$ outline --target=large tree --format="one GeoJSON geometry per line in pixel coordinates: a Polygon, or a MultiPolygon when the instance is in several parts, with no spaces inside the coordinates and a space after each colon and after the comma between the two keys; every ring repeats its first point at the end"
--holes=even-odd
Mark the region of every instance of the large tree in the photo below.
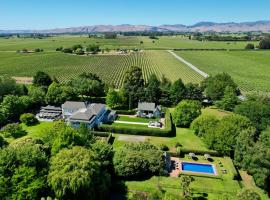
{"type": "Polygon", "coordinates": [[[151,74],[148,80],[148,83],[146,84],[145,99],[146,97],[147,101],[157,103],[159,102],[159,100],[161,92],[160,86],[160,82],[156,75],[155,74],[151,74]]]}
{"type": "Polygon", "coordinates": [[[199,84],[188,83],[185,87],[186,87],[186,99],[197,100],[201,101],[203,98],[203,90],[200,86],[199,84]]]}
{"type": "Polygon", "coordinates": [[[101,97],[105,95],[104,88],[104,84],[98,76],[94,74],[90,73],[84,73],[71,80],[68,84],[74,88],[80,96],[81,98],[88,97],[101,97]]]}
{"type": "Polygon", "coordinates": [[[164,160],[162,156],[162,152],[157,149],[156,147],[149,143],[134,143],[130,144],[127,144],[122,148],[116,151],[113,160],[115,172],[118,176],[125,178],[139,178],[156,174],[157,175],[164,170],[164,160]]]}
{"type": "Polygon", "coordinates": [[[170,94],[171,86],[171,81],[168,79],[167,79],[163,74],[161,78],[160,89],[161,91],[159,99],[160,104],[166,106],[170,106],[172,104],[171,97],[171,92],[170,94]]]}
{"type": "Polygon", "coordinates": [[[41,144],[37,141],[28,138],[25,140],[16,142],[1,150],[0,151],[0,194],[1,198],[6,199],[39,199],[45,194],[46,188],[46,179],[47,171],[48,157],[46,147],[41,144]]]}
{"type": "Polygon", "coordinates": [[[225,73],[221,73],[223,74],[218,74],[214,76],[211,76],[206,79],[202,82],[202,86],[207,97],[214,101],[219,100],[224,96],[225,89],[229,86],[230,87],[237,93],[238,93],[238,88],[236,84],[233,80],[231,76],[225,73]]]}
{"type": "Polygon", "coordinates": [[[29,86],[28,89],[28,95],[31,99],[32,103],[33,103],[32,106],[37,107],[38,107],[45,104],[45,99],[46,91],[41,87],[29,86]]]}
{"type": "Polygon", "coordinates": [[[266,37],[260,41],[259,46],[260,49],[270,49],[270,37],[266,37]]]}
{"type": "Polygon", "coordinates": [[[239,104],[239,100],[235,91],[235,89],[229,86],[228,85],[225,89],[223,98],[219,101],[216,102],[217,107],[224,110],[231,111],[234,109],[237,104],[239,104]]]}
{"type": "Polygon", "coordinates": [[[45,98],[46,102],[47,103],[53,105],[60,105],[64,103],[65,101],[70,100],[76,100],[78,95],[77,94],[73,87],[67,85],[63,85],[53,82],[49,87],[45,98]]]}
{"type": "Polygon", "coordinates": [[[123,90],[128,100],[128,104],[130,109],[135,107],[136,105],[137,107],[138,102],[143,99],[144,95],[144,81],[141,68],[137,67],[133,66],[135,67],[131,67],[131,69],[126,72],[123,88],[123,90]]]}
{"type": "Polygon", "coordinates": [[[116,91],[115,89],[110,88],[107,93],[106,98],[106,105],[107,105],[111,108],[121,108],[125,107],[126,99],[127,99],[124,95],[124,94],[123,90],[116,91]]]}
{"type": "Polygon", "coordinates": [[[253,175],[254,180],[257,186],[261,187],[269,193],[270,193],[270,147],[270,128],[269,128],[264,131],[261,134],[258,141],[256,143],[250,152],[249,155],[246,155],[249,162],[248,171],[249,173],[253,175]]]}
{"type": "Polygon", "coordinates": [[[191,100],[183,100],[177,105],[173,113],[173,119],[176,126],[181,127],[189,127],[193,120],[198,117],[201,113],[201,109],[202,107],[200,102],[199,101],[191,100]]]}
{"type": "Polygon", "coordinates": [[[241,168],[245,169],[249,166],[251,157],[249,156],[248,156],[250,152],[254,147],[255,143],[256,129],[252,127],[245,130],[241,131],[237,138],[236,137],[236,142],[234,156],[234,161],[237,166],[241,168]]]}
{"type": "Polygon", "coordinates": [[[228,155],[233,157],[234,155],[234,151],[236,144],[236,139],[240,134],[243,131],[252,127],[252,124],[249,119],[243,116],[234,114],[235,115],[230,115],[225,117],[221,120],[220,121],[216,127],[215,132],[215,139],[216,141],[214,145],[214,149],[226,155],[228,155]]]}
{"type": "Polygon", "coordinates": [[[170,92],[171,98],[173,104],[176,105],[186,97],[186,88],[184,84],[181,79],[178,79],[178,80],[174,82],[171,86],[170,92]]]}
{"type": "Polygon", "coordinates": [[[28,107],[30,102],[29,101],[28,102],[29,98],[25,96],[20,97],[12,95],[8,95],[4,97],[3,101],[0,105],[0,109],[2,113],[6,120],[7,121],[15,121],[19,119],[20,114],[24,113],[25,111],[28,107]]]}
{"type": "Polygon", "coordinates": [[[92,151],[78,146],[76,146],[70,149],[65,149],[61,150],[58,154],[53,157],[52,156],[50,168],[48,176],[48,182],[55,194],[57,198],[62,199],[104,199],[108,197],[108,193],[110,184],[110,176],[106,172],[101,170],[100,163],[97,159],[97,155],[92,151]]]}
{"type": "Polygon", "coordinates": [[[40,71],[39,71],[34,75],[33,80],[33,84],[36,86],[42,86],[47,87],[52,83],[52,79],[51,78],[47,73],[40,71]]]}
{"type": "Polygon", "coordinates": [[[14,95],[18,95],[22,94],[22,91],[20,90],[20,86],[17,85],[15,81],[15,80],[10,77],[6,76],[0,76],[0,101],[2,100],[5,95],[14,94],[14,95]]]}
{"type": "Polygon", "coordinates": [[[260,99],[259,97],[252,97],[235,107],[234,111],[239,114],[243,115],[249,118],[258,131],[261,131],[267,128],[267,127],[270,123],[270,103],[267,103],[267,100],[260,99]]]}
{"type": "Polygon", "coordinates": [[[209,131],[210,130],[216,127],[219,121],[214,115],[207,115],[203,114],[198,117],[192,122],[191,127],[194,131],[197,136],[204,138],[209,131]]]}

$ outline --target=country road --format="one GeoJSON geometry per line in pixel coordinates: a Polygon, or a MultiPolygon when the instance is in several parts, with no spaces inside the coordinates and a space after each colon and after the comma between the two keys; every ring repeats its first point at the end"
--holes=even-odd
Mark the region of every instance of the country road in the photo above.
{"type": "Polygon", "coordinates": [[[210,76],[206,73],[202,71],[192,64],[188,62],[184,59],[178,55],[176,54],[171,50],[166,50],[171,54],[175,57],[175,58],[189,67],[198,73],[205,78],[209,77],[210,76]]]}

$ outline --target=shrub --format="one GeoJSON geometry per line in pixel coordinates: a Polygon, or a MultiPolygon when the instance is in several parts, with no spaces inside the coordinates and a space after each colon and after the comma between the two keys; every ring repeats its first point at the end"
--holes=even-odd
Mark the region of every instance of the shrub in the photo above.
{"type": "Polygon", "coordinates": [[[27,134],[26,133],[22,128],[20,125],[21,124],[13,123],[11,124],[9,124],[3,127],[0,132],[2,133],[4,137],[9,137],[18,138],[23,136],[27,134]]]}
{"type": "Polygon", "coordinates": [[[182,146],[178,141],[175,145],[175,148],[181,147],[182,146]]]}
{"type": "Polygon", "coordinates": [[[116,110],[117,115],[118,114],[129,115],[133,115],[137,112],[134,110],[116,110]]]}
{"type": "Polygon", "coordinates": [[[191,152],[196,154],[201,155],[208,154],[212,156],[219,156],[223,155],[218,152],[213,150],[200,150],[185,148],[180,148],[181,154],[187,154],[191,152]]]}
{"type": "Polygon", "coordinates": [[[250,50],[251,49],[255,49],[255,48],[254,44],[250,43],[246,45],[245,49],[250,50]]]}
{"type": "Polygon", "coordinates": [[[85,53],[83,49],[78,49],[75,51],[76,55],[84,55],[84,53],[85,53]]]}
{"type": "Polygon", "coordinates": [[[24,113],[26,114],[22,114],[20,117],[20,121],[28,126],[31,126],[37,124],[38,122],[37,118],[31,113],[24,113]]]}
{"type": "Polygon", "coordinates": [[[165,163],[162,155],[162,151],[159,151],[156,147],[149,143],[130,143],[132,144],[127,144],[122,148],[118,149],[115,153],[113,160],[116,175],[125,178],[139,178],[153,175],[157,175],[165,168],[165,163]]]}
{"type": "Polygon", "coordinates": [[[212,128],[213,128],[217,125],[219,120],[214,116],[212,115],[201,115],[192,122],[191,127],[194,130],[195,134],[199,136],[200,137],[204,137],[207,132],[212,128]]]}
{"type": "Polygon", "coordinates": [[[167,145],[163,144],[160,145],[160,150],[165,151],[169,151],[169,147],[167,145]]]}
{"type": "Polygon", "coordinates": [[[201,114],[201,107],[202,107],[199,101],[189,100],[182,100],[177,106],[173,114],[173,118],[176,125],[176,126],[183,127],[189,127],[192,121],[201,114]]]}
{"type": "Polygon", "coordinates": [[[73,53],[73,50],[70,48],[65,48],[61,50],[63,51],[61,52],[66,53],[73,53]]]}

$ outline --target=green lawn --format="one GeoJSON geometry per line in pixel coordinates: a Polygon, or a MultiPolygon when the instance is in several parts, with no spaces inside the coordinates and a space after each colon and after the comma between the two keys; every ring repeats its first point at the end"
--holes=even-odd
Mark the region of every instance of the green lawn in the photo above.
{"type": "Polygon", "coordinates": [[[42,138],[47,132],[54,124],[53,122],[40,122],[39,124],[32,126],[26,126],[25,124],[21,124],[22,127],[27,133],[28,134],[20,138],[10,140],[9,142],[15,142],[22,139],[26,137],[38,138],[42,138]]]}
{"type": "Polygon", "coordinates": [[[148,128],[148,125],[140,124],[131,124],[117,123],[115,122],[111,124],[111,126],[118,127],[132,127],[137,128],[135,127],[140,128],[148,128]]]}
{"type": "MultiPolygon", "coordinates": [[[[230,194],[234,197],[241,188],[238,182],[232,179],[232,172],[233,170],[231,164],[232,162],[230,158],[214,157],[213,156],[214,160],[213,164],[218,165],[218,161],[221,161],[226,169],[228,170],[228,174],[222,174],[219,167],[217,167],[219,174],[220,172],[219,178],[204,177],[196,176],[192,176],[194,179],[190,186],[193,190],[193,198],[203,199],[203,193],[207,193],[207,199],[212,200],[220,198],[220,194],[230,194]]],[[[157,192],[161,194],[168,199],[177,199],[181,197],[180,180],[179,178],[169,177],[163,177],[153,176],[152,178],[140,181],[125,181],[124,184],[129,192],[136,192],[136,191],[148,193],[153,193],[157,192]]],[[[199,157],[198,162],[208,162],[199,157]]]]}
{"type": "MultiPolygon", "coordinates": [[[[179,142],[182,146],[182,147],[191,149],[200,150],[207,150],[206,146],[201,139],[194,134],[192,130],[183,128],[177,128],[176,131],[176,136],[174,137],[164,137],[144,136],[136,136],[132,135],[131,137],[144,137],[146,142],[147,141],[157,146],[161,146],[159,145],[164,144],[169,147],[170,151],[175,151],[175,144],[179,142]]],[[[123,141],[118,141],[118,137],[124,134],[112,134],[115,138],[113,145],[114,148],[118,148],[122,146],[127,142],[123,141]]]]}
{"type": "Polygon", "coordinates": [[[232,114],[231,112],[222,110],[219,109],[214,106],[210,106],[212,107],[209,107],[202,109],[202,114],[205,115],[213,115],[220,119],[222,119],[222,118],[231,114],[232,114]]]}
{"type": "Polygon", "coordinates": [[[206,73],[214,75],[218,73],[226,72],[232,76],[236,82],[244,92],[259,91],[266,92],[270,93],[269,81],[270,79],[270,69],[269,65],[270,61],[270,51],[182,51],[176,53],[206,73]]]}
{"type": "Polygon", "coordinates": [[[159,121],[159,119],[151,119],[138,117],[130,116],[117,116],[119,117],[115,120],[121,121],[134,122],[145,123],[149,123],[151,121],[159,121]]]}

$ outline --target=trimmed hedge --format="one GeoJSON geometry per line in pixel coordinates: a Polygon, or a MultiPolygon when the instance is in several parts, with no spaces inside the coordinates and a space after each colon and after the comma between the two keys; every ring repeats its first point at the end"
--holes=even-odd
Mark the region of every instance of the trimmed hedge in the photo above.
{"type": "Polygon", "coordinates": [[[232,170],[233,180],[239,180],[240,176],[236,168],[235,167],[233,162],[231,158],[227,157],[225,157],[228,161],[229,169],[231,169],[232,170]]]}
{"type": "Polygon", "coordinates": [[[104,124],[98,127],[97,128],[98,131],[106,132],[110,132],[122,134],[139,135],[153,136],[166,137],[173,136],[173,127],[171,114],[168,112],[166,112],[165,119],[166,126],[165,129],[146,128],[144,127],[131,127],[133,126],[127,127],[117,126],[104,124]]]}
{"type": "Polygon", "coordinates": [[[216,48],[218,49],[202,49],[188,48],[182,48],[180,49],[172,49],[175,51],[226,51],[229,49],[219,48],[221,49],[216,48]]]}
{"type": "Polygon", "coordinates": [[[192,152],[193,153],[198,154],[196,155],[201,155],[208,154],[212,156],[221,156],[223,155],[218,152],[213,150],[197,150],[185,148],[180,148],[181,150],[181,154],[187,154],[192,152]]]}
{"type": "Polygon", "coordinates": [[[136,111],[134,110],[116,110],[116,114],[130,115],[132,115],[136,114],[136,111]]]}

